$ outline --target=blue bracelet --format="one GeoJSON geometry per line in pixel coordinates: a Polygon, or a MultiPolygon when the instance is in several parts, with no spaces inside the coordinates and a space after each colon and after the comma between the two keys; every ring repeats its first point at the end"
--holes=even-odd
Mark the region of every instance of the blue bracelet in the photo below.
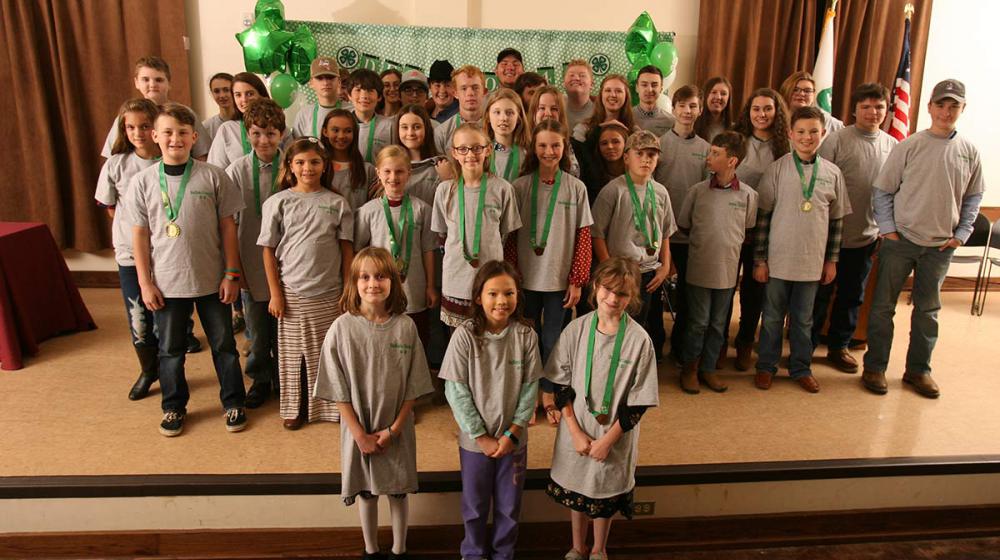
{"type": "Polygon", "coordinates": [[[508,429],[502,434],[505,436],[509,438],[515,445],[519,445],[520,442],[518,437],[516,436],[508,429]]]}

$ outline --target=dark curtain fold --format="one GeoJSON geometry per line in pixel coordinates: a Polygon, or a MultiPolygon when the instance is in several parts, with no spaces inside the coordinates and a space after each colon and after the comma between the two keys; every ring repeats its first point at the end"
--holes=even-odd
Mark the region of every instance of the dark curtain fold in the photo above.
{"type": "Polygon", "coordinates": [[[710,77],[720,75],[727,77],[733,84],[732,100],[734,117],[739,111],[746,96],[754,89],[766,86],[777,87],[787,75],[801,68],[812,68],[815,58],[817,6],[815,2],[799,0],[701,0],[700,9],[695,75],[699,86],[710,77]]]}
{"type": "Polygon", "coordinates": [[[1,115],[8,121],[1,126],[10,133],[0,135],[0,178],[0,221],[37,221],[47,223],[60,246],[93,251],[111,246],[109,221],[93,200],[94,188],[103,160],[99,155],[106,135],[123,100],[139,95],[133,87],[133,64],[140,56],[159,55],[171,65],[171,99],[190,103],[184,0],[0,0],[0,82],[9,85],[1,115]]]}

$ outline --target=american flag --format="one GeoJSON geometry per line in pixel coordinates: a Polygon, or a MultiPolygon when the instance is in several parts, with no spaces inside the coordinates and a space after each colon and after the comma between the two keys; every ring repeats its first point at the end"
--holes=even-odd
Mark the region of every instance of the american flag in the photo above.
{"type": "Polygon", "coordinates": [[[911,57],[910,46],[910,30],[911,22],[908,16],[905,21],[905,28],[902,51],[897,71],[893,95],[893,114],[888,133],[900,142],[909,136],[910,84],[911,57]]]}

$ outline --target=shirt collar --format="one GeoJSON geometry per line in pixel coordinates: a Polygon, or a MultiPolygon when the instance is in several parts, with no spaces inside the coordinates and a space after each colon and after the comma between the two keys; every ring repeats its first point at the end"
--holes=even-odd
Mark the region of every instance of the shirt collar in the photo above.
{"type": "Polygon", "coordinates": [[[740,182],[738,176],[734,175],[732,179],[728,184],[724,185],[720,184],[716,175],[712,173],[710,181],[710,187],[714,189],[726,190],[731,189],[735,191],[739,191],[740,182]]]}
{"type": "Polygon", "coordinates": [[[652,111],[647,111],[643,109],[639,104],[634,107],[634,111],[640,115],[645,118],[650,118],[655,117],[659,112],[659,107],[654,107],[652,111]]]}

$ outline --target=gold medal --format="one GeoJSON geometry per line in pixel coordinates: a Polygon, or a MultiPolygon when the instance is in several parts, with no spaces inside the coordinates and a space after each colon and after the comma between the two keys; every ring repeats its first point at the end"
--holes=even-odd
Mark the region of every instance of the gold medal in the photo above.
{"type": "Polygon", "coordinates": [[[546,247],[535,247],[534,250],[534,254],[538,256],[539,256],[543,255],[545,248],[546,247]]]}
{"type": "Polygon", "coordinates": [[[166,226],[166,233],[167,237],[171,238],[175,238],[179,237],[181,233],[181,229],[175,222],[171,221],[166,226]]]}
{"type": "Polygon", "coordinates": [[[656,252],[656,248],[654,247],[647,247],[646,250],[647,255],[654,255],[656,252]]]}
{"type": "Polygon", "coordinates": [[[402,274],[403,274],[405,262],[400,258],[398,258],[394,261],[398,271],[402,274]]]}
{"type": "Polygon", "coordinates": [[[605,425],[609,423],[610,417],[608,414],[604,413],[600,414],[598,414],[595,418],[600,424],[605,425]]]}
{"type": "Polygon", "coordinates": [[[478,258],[474,258],[474,259],[469,260],[469,264],[474,268],[478,268],[479,264],[479,260],[478,258]]]}
{"type": "Polygon", "coordinates": [[[813,208],[813,205],[810,200],[806,200],[802,202],[801,207],[802,211],[806,212],[810,212],[813,208]]]}

